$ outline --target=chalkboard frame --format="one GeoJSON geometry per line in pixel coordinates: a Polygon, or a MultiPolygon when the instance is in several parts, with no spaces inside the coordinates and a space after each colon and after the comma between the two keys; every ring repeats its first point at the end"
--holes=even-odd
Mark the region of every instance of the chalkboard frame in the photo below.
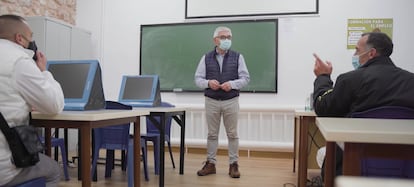
{"type": "MultiPolygon", "coordinates": [[[[166,27],[172,27],[191,26],[193,27],[199,25],[203,26],[206,25],[223,25],[225,26],[233,24],[248,24],[253,23],[262,24],[272,24],[274,30],[271,30],[272,35],[270,38],[274,38],[274,43],[270,42],[273,48],[269,50],[274,56],[270,57],[271,61],[267,62],[272,68],[266,68],[265,71],[271,71],[270,78],[265,78],[272,82],[270,84],[266,84],[266,88],[255,89],[253,85],[248,88],[243,88],[240,92],[261,93],[277,93],[277,87],[278,67],[277,63],[278,57],[278,19],[263,19],[261,20],[247,20],[225,21],[199,22],[166,23],[164,24],[154,24],[140,25],[140,70],[140,75],[147,74],[156,74],[162,76],[163,72],[155,68],[155,70],[151,71],[146,70],[147,64],[151,64],[150,66],[155,62],[147,63],[145,59],[146,54],[143,54],[145,50],[142,50],[149,44],[145,44],[143,37],[145,29],[161,28],[166,27]]],[[[164,87],[165,82],[174,79],[163,79],[165,80],[160,79],[161,89],[160,87],[161,92],[202,92],[204,89],[196,88],[164,87]]],[[[214,49],[213,39],[212,35],[215,28],[207,35],[211,38],[211,44],[213,46],[204,53],[214,49]]],[[[245,58],[249,71],[250,71],[249,62],[246,58],[246,56],[241,52],[245,58]]],[[[194,60],[197,64],[201,58],[202,54],[194,60]]],[[[194,78],[192,76],[191,83],[195,86],[194,82],[194,78]]],[[[232,29],[234,36],[236,30],[232,29]]],[[[157,33],[157,30],[150,33],[157,33]]],[[[194,73],[196,69],[195,67],[192,73],[194,73]]],[[[247,87],[252,84],[252,80],[251,82],[247,87]]],[[[158,66],[162,66],[160,63],[158,66]]],[[[252,79],[252,73],[250,73],[252,79]]]]}

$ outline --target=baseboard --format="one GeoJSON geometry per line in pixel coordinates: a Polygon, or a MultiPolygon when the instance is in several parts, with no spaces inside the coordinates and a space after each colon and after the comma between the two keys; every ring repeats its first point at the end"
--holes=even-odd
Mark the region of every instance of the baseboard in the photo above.
{"type": "MultiPolygon", "coordinates": [[[[291,152],[277,152],[269,150],[269,151],[262,150],[258,151],[254,150],[239,150],[239,154],[240,156],[249,157],[270,158],[281,158],[292,159],[293,157],[293,153],[291,152]]],[[[194,147],[187,147],[186,149],[186,153],[197,154],[206,154],[206,148],[194,147]]],[[[217,154],[220,155],[228,155],[228,153],[227,149],[225,149],[219,148],[217,154]]],[[[176,153],[178,153],[180,148],[176,146],[172,146],[172,151],[176,153]]],[[[153,150],[153,149],[152,145],[148,145],[148,150],[153,150]]],[[[165,151],[168,151],[168,148],[166,146],[165,151]]]]}

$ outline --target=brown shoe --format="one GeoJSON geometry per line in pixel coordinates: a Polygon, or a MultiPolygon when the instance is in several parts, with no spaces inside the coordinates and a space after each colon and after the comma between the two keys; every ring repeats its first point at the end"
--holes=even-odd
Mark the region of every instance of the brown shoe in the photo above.
{"type": "Polygon", "coordinates": [[[231,165],[230,163],[229,172],[230,177],[235,178],[240,178],[240,173],[238,169],[238,164],[237,162],[233,162],[231,165]]]}
{"type": "Polygon", "coordinates": [[[197,171],[197,175],[200,176],[205,176],[211,174],[216,174],[216,169],[215,164],[211,163],[208,161],[206,161],[205,164],[201,170],[197,171]]]}

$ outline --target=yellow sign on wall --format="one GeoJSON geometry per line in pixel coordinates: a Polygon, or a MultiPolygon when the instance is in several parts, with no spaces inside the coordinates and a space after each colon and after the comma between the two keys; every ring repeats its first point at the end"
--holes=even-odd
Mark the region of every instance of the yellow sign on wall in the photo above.
{"type": "Polygon", "coordinates": [[[392,40],[393,23],[393,19],[387,18],[389,19],[348,19],[347,41],[347,49],[354,49],[358,41],[363,33],[368,32],[381,32],[386,33],[392,40]]]}

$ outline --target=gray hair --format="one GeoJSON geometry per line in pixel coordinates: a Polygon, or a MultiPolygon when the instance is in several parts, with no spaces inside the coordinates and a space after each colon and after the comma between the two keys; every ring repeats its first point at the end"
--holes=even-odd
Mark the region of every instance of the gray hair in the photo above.
{"type": "Polygon", "coordinates": [[[219,33],[220,32],[224,31],[228,31],[232,37],[231,29],[227,27],[223,26],[220,26],[216,28],[214,32],[213,38],[217,37],[219,33]]]}

